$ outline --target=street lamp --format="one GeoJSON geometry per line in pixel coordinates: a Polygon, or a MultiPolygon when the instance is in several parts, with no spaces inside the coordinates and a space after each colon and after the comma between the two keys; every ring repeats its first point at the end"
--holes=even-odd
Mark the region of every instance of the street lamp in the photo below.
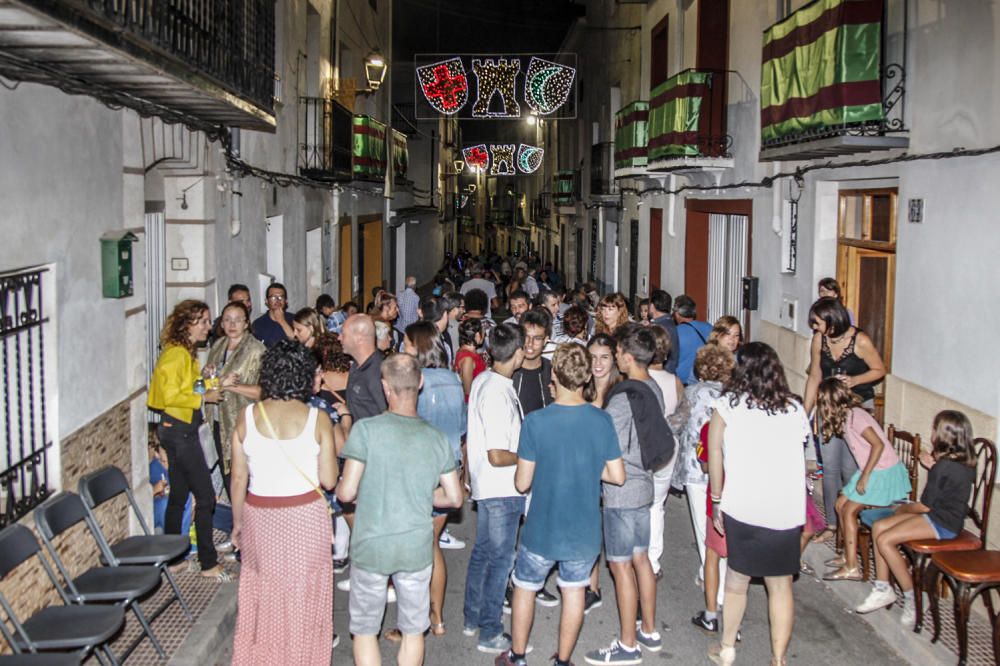
{"type": "Polygon", "coordinates": [[[377,49],[368,54],[365,60],[365,71],[370,91],[377,91],[384,80],[387,69],[387,65],[384,58],[377,49]]]}

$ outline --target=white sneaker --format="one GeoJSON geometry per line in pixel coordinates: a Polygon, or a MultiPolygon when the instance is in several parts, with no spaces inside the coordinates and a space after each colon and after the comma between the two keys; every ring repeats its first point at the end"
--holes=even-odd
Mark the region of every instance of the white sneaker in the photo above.
{"type": "Polygon", "coordinates": [[[900,623],[910,630],[914,628],[916,617],[916,612],[915,601],[907,599],[904,599],[903,611],[900,617],[900,623]]]}
{"type": "Polygon", "coordinates": [[[345,578],[337,583],[337,589],[342,591],[349,592],[351,587],[349,578],[345,578]]]}
{"type": "Polygon", "coordinates": [[[439,539],[439,546],[443,549],[463,549],[466,547],[466,543],[450,534],[450,532],[446,528],[442,533],[439,539]]]}
{"type": "Polygon", "coordinates": [[[884,590],[880,590],[874,587],[863,603],[856,607],[855,611],[860,614],[868,613],[877,610],[891,606],[896,602],[897,598],[896,594],[891,588],[884,590]]]}

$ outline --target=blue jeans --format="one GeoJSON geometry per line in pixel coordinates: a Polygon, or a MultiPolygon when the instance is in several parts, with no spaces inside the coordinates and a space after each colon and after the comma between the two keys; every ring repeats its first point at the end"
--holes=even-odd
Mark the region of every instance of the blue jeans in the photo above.
{"type": "Polygon", "coordinates": [[[466,627],[479,628],[480,640],[489,640],[503,633],[502,608],[508,578],[514,565],[516,540],[519,522],[525,508],[525,497],[507,497],[502,498],[479,500],[477,504],[477,533],[468,564],[464,604],[464,622],[466,627]]]}

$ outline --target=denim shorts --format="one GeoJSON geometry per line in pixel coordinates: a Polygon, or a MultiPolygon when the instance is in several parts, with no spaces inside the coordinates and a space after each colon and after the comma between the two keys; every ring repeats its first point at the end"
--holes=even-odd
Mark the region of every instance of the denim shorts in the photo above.
{"type": "Polygon", "coordinates": [[[549,572],[558,562],[559,572],[557,579],[557,585],[562,588],[586,587],[589,583],[590,574],[597,557],[581,560],[556,561],[545,558],[530,551],[522,544],[518,550],[516,562],[512,578],[513,584],[520,588],[536,592],[542,589],[549,572]]]}
{"type": "Polygon", "coordinates": [[[938,524],[931,518],[929,514],[926,513],[922,515],[928,523],[934,530],[939,540],[948,540],[956,537],[956,533],[950,531],[938,524]]]}
{"type": "MultiPolygon", "coordinates": [[[[390,576],[367,572],[355,565],[350,569],[349,627],[352,634],[366,636],[374,636],[380,633],[387,598],[387,589],[390,576]]],[[[429,615],[430,609],[429,588],[432,565],[416,572],[397,572],[391,576],[397,594],[397,626],[402,634],[421,634],[430,627],[429,615]]]]}
{"type": "Polygon", "coordinates": [[[649,506],[638,508],[619,509],[604,507],[603,512],[603,524],[606,560],[610,562],[621,562],[630,560],[637,554],[648,551],[650,540],[650,517],[649,506]]]}

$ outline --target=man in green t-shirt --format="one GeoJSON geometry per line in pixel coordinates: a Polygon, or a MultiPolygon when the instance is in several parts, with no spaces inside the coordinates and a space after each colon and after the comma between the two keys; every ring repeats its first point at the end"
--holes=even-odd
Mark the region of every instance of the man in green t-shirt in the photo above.
{"type": "Polygon", "coordinates": [[[403,636],[397,663],[406,665],[422,663],[424,651],[423,634],[429,627],[429,587],[433,557],[431,508],[458,508],[462,502],[462,491],[451,448],[444,434],[417,416],[417,400],[423,377],[415,357],[397,353],[381,364],[382,384],[388,404],[387,413],[355,423],[341,455],[347,459],[337,490],[339,501],[357,503],[351,542],[352,561],[349,609],[355,663],[360,666],[381,665],[377,638],[383,618],[389,577],[393,580],[397,596],[399,629],[403,636]]]}

